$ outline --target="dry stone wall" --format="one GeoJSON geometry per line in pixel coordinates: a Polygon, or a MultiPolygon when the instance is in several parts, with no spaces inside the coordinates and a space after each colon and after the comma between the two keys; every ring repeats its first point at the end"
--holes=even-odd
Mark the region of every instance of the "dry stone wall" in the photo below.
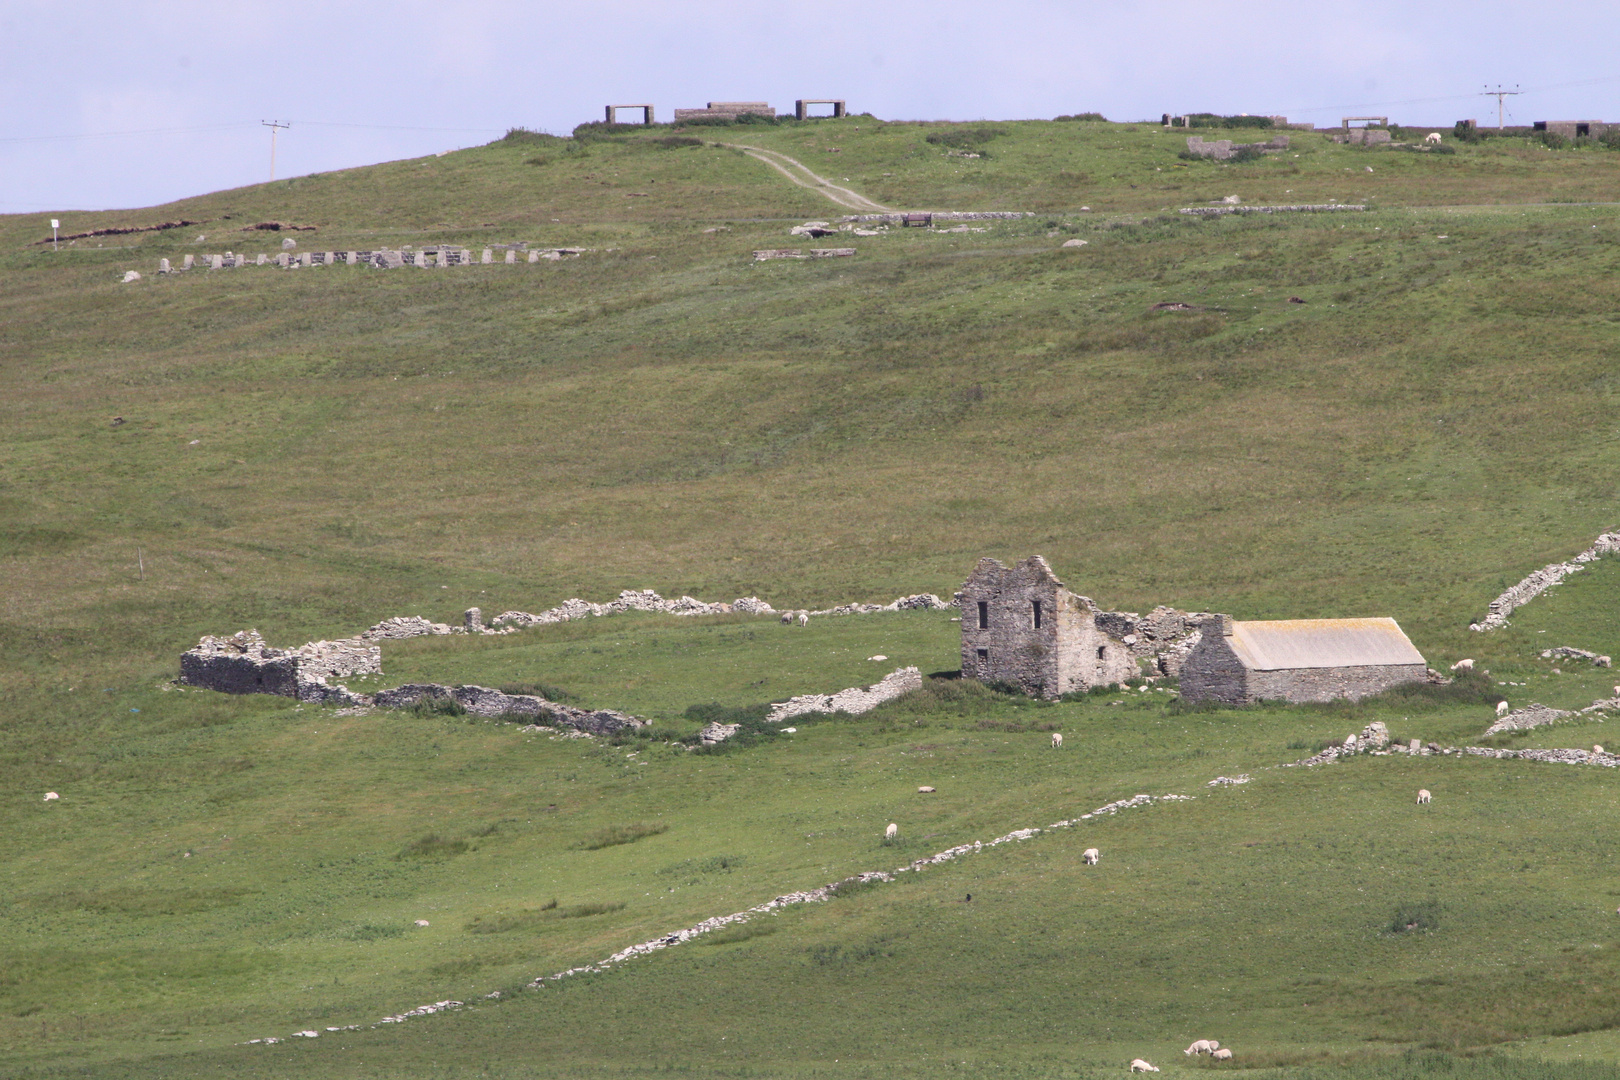
{"type": "Polygon", "coordinates": [[[554,702],[538,696],[514,694],[476,685],[445,686],[438,684],[408,684],[389,690],[380,691],[371,698],[375,705],[385,707],[411,707],[426,701],[453,701],[471,714],[492,718],[512,719],[529,718],[534,722],[552,726],[568,727],[595,735],[609,735],[620,730],[644,727],[649,721],[614,710],[586,710],[554,702]]]}
{"type": "Polygon", "coordinates": [[[1485,617],[1471,624],[1469,629],[1483,632],[1507,625],[1509,615],[1517,608],[1533,599],[1597,559],[1620,551],[1620,531],[1611,531],[1600,535],[1590,547],[1567,562],[1550,564],[1532,573],[1500,595],[1489,604],[1485,617]]]}
{"type": "Polygon", "coordinates": [[[795,717],[812,713],[861,715],[888,701],[922,687],[923,679],[919,669],[913,665],[894,671],[875,684],[863,687],[853,687],[829,695],[802,695],[772,706],[766,718],[767,722],[780,723],[795,717]]]}

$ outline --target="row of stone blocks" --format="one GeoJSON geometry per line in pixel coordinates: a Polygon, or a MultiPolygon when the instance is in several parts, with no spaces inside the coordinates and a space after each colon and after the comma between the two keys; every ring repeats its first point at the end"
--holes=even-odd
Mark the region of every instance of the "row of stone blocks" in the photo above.
{"type": "MultiPolygon", "coordinates": [[[[260,253],[251,265],[274,265],[282,268],[362,264],[385,269],[407,266],[434,267],[494,263],[493,249],[485,248],[477,261],[470,249],[455,247],[429,248],[418,250],[342,251],[293,253],[283,252],[273,257],[260,253]]],[[[227,253],[203,256],[202,267],[215,270],[250,266],[248,255],[227,253]]],[[[528,251],[526,261],[530,264],[558,260],[566,256],[579,254],[582,249],[554,249],[545,251],[528,251]]],[[[177,270],[168,258],[160,259],[158,273],[167,274],[187,271],[198,267],[197,257],[188,253],[177,270]]],[[[510,265],[518,263],[518,252],[513,248],[505,252],[504,263],[510,265]]]]}

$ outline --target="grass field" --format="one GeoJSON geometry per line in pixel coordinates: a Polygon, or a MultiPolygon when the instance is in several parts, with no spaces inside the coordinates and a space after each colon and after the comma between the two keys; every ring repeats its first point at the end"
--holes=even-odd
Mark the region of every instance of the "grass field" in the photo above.
{"type": "MultiPolygon", "coordinates": [[[[7,1075],[137,1076],[1114,1075],[1133,1056],[1192,1071],[1177,1050],[1203,1036],[1235,1046],[1238,1067],[1298,1076],[1608,1077],[1620,1058],[1613,775],[1607,770],[1473,759],[1361,759],[1323,769],[1272,769],[1381,718],[1399,738],[1475,741],[1491,720],[1488,704],[1400,697],[1352,706],[1183,713],[1161,691],[1042,706],[947,681],[860,719],[815,722],[746,750],[700,755],[661,742],[565,739],[463,717],[331,710],[171,687],[179,653],[202,635],[255,626],[277,645],[351,634],[386,616],[528,609],[635,588],[808,607],[955,588],[979,556],[1045,554],[1070,586],[1110,608],[1221,610],[1243,618],[1393,614],[1436,667],[1472,655],[1512,702],[1574,707],[1611,694],[1614,672],[1538,659],[1553,644],[1620,655],[1620,565],[1595,563],[1487,637],[1465,629],[1499,590],[1616,524],[1615,210],[1620,154],[1492,140],[1447,154],[1355,150],[1300,133],[1288,155],[1233,167],[1178,159],[1179,141],[1149,126],[1028,122],[948,127],[846,121],[563,140],[519,135],[476,150],[214,194],[146,210],[61,215],[72,230],[193,218],[198,227],[41,247],[38,220],[0,217],[0,749],[7,858],[0,892],[0,1051],[7,1075]],[[1139,792],[1195,795],[976,854],[904,880],[464,1012],[264,1048],[241,1040],[363,1022],[446,997],[469,1000],[786,892],[1081,813],[1139,792]],[[314,250],[451,241],[592,247],[563,263],[383,272],[344,268],[151,275],[160,256],[277,248],[279,235],[235,231],[269,219],[319,227],[293,236],[314,250]],[[889,207],[1036,211],[971,233],[900,229],[853,241],[855,259],[754,264],[753,248],[809,245],[786,228],[842,211],[739,151],[680,137],[772,148],[889,207]],[[1173,213],[1235,192],[1248,202],[1369,201],[1368,213],[1201,221],[1173,213]],[[1437,912],[1434,930],[1390,933],[1397,914],[1437,912]]],[[[873,681],[895,666],[957,667],[948,611],[812,620],[618,616],[488,638],[386,643],[384,680],[544,684],[687,731],[689,705],[743,706],[873,681]]],[[[1511,737],[1512,747],[1607,743],[1593,719],[1511,737]]]]}

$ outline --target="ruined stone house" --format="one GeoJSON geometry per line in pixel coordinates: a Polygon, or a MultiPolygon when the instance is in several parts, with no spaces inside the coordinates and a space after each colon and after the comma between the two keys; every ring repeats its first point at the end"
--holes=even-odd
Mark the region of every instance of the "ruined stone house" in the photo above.
{"type": "Polygon", "coordinates": [[[1228,615],[1217,615],[1204,625],[1200,641],[1187,658],[1180,672],[1180,694],[1189,703],[1209,700],[1241,705],[1263,700],[1282,700],[1292,703],[1356,700],[1402,684],[1425,681],[1427,663],[1393,618],[1320,619],[1237,622],[1228,615]]]}
{"type": "Polygon", "coordinates": [[[1010,568],[992,558],[981,558],[955,599],[961,613],[962,677],[1017,686],[1032,696],[1054,698],[1069,692],[1117,683],[1139,672],[1131,647],[1099,626],[1100,609],[1091,599],[1069,591],[1041,556],[1033,556],[1010,568]]]}

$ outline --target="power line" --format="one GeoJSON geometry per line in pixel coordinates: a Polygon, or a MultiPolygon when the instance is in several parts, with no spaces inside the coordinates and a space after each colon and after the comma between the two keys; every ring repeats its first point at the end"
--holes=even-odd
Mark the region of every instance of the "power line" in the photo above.
{"type": "Polygon", "coordinates": [[[261,121],[261,125],[271,128],[271,136],[270,181],[275,180],[276,143],[278,131],[290,127],[290,122],[268,121],[261,121]]]}
{"type": "MultiPolygon", "coordinates": [[[[1407,100],[1294,108],[1286,111],[1291,113],[1331,112],[1345,110],[1377,108],[1466,100],[1480,95],[1476,93],[1471,93],[1407,100]]],[[[1607,83],[1620,82],[1620,76],[1609,76],[1533,88],[1516,92],[1527,94],[1544,93],[1607,83]]]]}

